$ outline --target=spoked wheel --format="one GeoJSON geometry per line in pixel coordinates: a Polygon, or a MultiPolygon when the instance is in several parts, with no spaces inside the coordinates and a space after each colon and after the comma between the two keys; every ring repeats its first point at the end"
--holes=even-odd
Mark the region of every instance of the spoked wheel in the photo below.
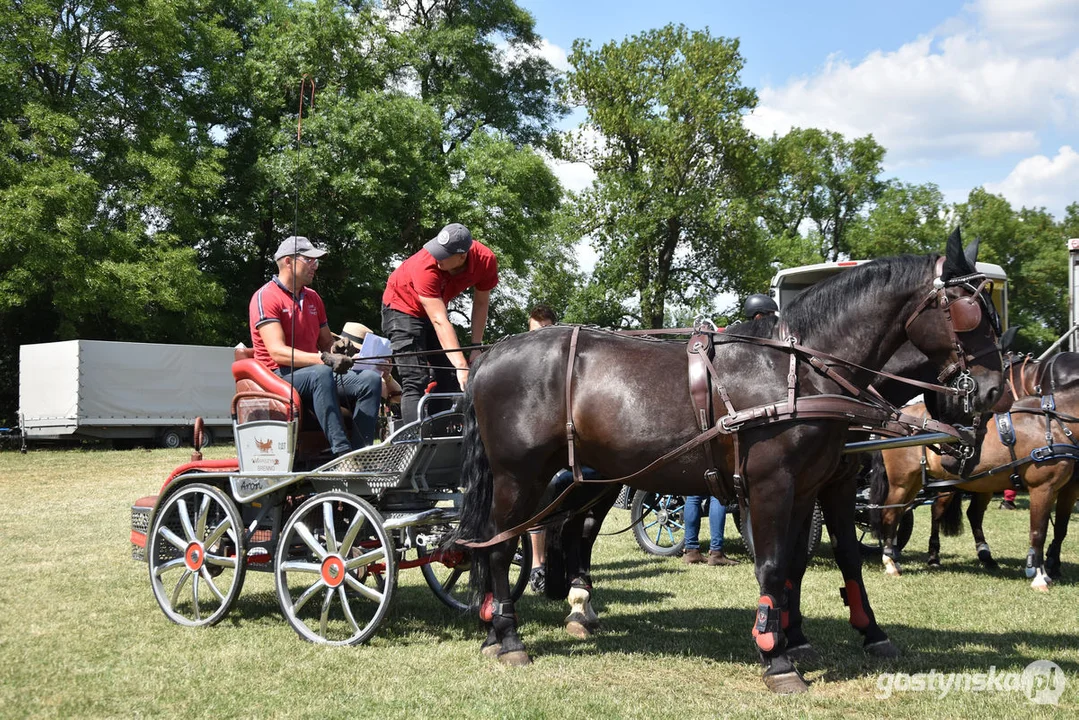
{"type": "Polygon", "coordinates": [[[634,536],[641,549],[651,554],[661,556],[674,556],[681,555],[685,542],[684,512],[685,502],[684,497],[675,495],[662,495],[657,493],[640,490],[634,494],[630,507],[631,518],[634,536]]]}
{"type": "Polygon", "coordinates": [[[353,645],[363,642],[372,636],[388,610],[395,589],[396,563],[392,541],[378,512],[367,501],[348,493],[333,491],[311,497],[297,508],[283,528],[274,563],[275,584],[281,609],[290,624],[302,638],[312,642],[331,645],[353,645]]]}
{"type": "MultiPolygon", "coordinates": [[[[450,608],[463,612],[470,608],[471,591],[469,582],[472,564],[471,551],[465,548],[442,549],[438,548],[417,548],[420,558],[431,557],[431,562],[421,565],[421,571],[425,580],[437,598],[450,608]]],[[[527,586],[531,569],[532,545],[529,533],[524,533],[521,537],[513,558],[510,570],[511,596],[514,602],[520,599],[527,586]]]]}
{"type": "MultiPolygon", "coordinates": [[[[863,557],[880,559],[882,555],[883,545],[882,541],[874,534],[874,530],[868,517],[869,510],[859,510],[856,516],[856,532],[863,557]]],[[[897,530],[895,548],[901,551],[908,542],[912,534],[914,518],[912,509],[908,509],[901,517],[897,530]]]]}
{"type": "Polygon", "coordinates": [[[245,576],[246,562],[242,539],[243,525],[239,510],[228,496],[217,488],[203,484],[191,484],[170,494],[155,513],[147,545],[147,553],[152,590],[165,615],[174,622],[186,626],[208,626],[219,622],[230,610],[241,590],[245,576]]]}
{"type": "MultiPolygon", "coordinates": [[[[815,504],[811,518],[806,552],[807,556],[811,558],[819,548],[824,526],[823,514],[819,504],[815,504]]],[[[736,527],[744,540],[747,554],[751,560],[755,560],[755,553],[750,542],[751,522],[749,517],[743,518],[738,506],[734,505],[733,513],[736,527]]]]}

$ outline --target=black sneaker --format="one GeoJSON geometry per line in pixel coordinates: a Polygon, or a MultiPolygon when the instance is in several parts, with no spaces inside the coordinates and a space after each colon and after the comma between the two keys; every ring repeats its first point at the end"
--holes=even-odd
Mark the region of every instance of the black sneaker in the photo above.
{"type": "Polygon", "coordinates": [[[531,570],[529,581],[529,586],[534,593],[543,593],[545,589],[545,583],[546,577],[545,566],[541,565],[531,570]]]}

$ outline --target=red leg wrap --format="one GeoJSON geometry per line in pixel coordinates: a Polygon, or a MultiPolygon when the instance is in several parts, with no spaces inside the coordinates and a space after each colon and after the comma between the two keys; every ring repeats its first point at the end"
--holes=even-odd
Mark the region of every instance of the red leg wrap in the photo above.
{"type": "Polygon", "coordinates": [[[863,629],[869,626],[870,620],[863,606],[861,587],[857,581],[852,580],[845,582],[846,600],[849,607],[850,617],[850,624],[856,628],[863,629]]]}
{"type": "Polygon", "coordinates": [[[484,622],[491,622],[493,617],[494,609],[493,593],[486,593],[480,607],[479,612],[480,619],[484,622]]]}
{"type": "Polygon", "coordinates": [[[770,596],[762,595],[759,600],[758,610],[752,634],[759,648],[764,652],[770,652],[777,646],[779,640],[777,622],[778,618],[774,606],[774,601],[770,596]]]}

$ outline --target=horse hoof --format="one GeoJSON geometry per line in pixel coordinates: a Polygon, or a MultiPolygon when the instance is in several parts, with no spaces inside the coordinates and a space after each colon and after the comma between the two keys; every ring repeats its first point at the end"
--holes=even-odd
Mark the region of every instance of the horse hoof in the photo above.
{"type": "Polygon", "coordinates": [[[999,570],[999,563],[992,558],[990,558],[981,561],[983,566],[987,570],[999,570]]]}
{"type": "Polygon", "coordinates": [[[938,559],[937,561],[931,561],[927,562],[927,570],[933,571],[942,570],[942,564],[938,559]]]}
{"type": "Polygon", "coordinates": [[[481,648],[481,654],[486,657],[493,658],[497,657],[501,650],[501,643],[494,643],[496,644],[486,645],[481,648]]]}
{"type": "Polygon", "coordinates": [[[766,675],[763,679],[765,684],[768,689],[777,694],[798,694],[807,692],[808,685],[799,672],[795,671],[786,673],[774,675],[766,675]]]}
{"type": "Polygon", "coordinates": [[[864,646],[864,652],[868,655],[883,658],[897,658],[901,655],[899,650],[889,638],[885,640],[879,641],[864,646]]]}
{"type": "Polygon", "coordinates": [[[1049,592],[1051,586],[1049,580],[1044,576],[1040,576],[1035,578],[1031,585],[1032,589],[1039,592],[1049,592]]]}
{"type": "Polygon", "coordinates": [[[582,640],[590,638],[592,633],[589,627],[584,623],[576,621],[571,621],[566,624],[565,628],[567,633],[573,637],[582,640]]]}
{"type": "Polygon", "coordinates": [[[898,577],[902,575],[902,571],[898,565],[889,565],[885,567],[884,574],[888,576],[898,577]]]}
{"type": "Polygon", "coordinates": [[[814,662],[820,659],[820,654],[811,644],[807,643],[802,645],[787,648],[786,653],[790,659],[801,662],[814,662]]]}
{"type": "Polygon", "coordinates": [[[505,665],[518,667],[530,665],[532,661],[525,650],[518,650],[498,654],[498,658],[499,662],[505,665]]]}

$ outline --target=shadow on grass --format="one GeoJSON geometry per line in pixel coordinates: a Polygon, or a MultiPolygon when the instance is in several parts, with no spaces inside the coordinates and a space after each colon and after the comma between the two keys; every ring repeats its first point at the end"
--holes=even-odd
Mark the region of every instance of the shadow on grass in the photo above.
{"type": "MultiPolygon", "coordinates": [[[[972,671],[985,673],[991,665],[1000,668],[1021,668],[1038,659],[1054,660],[1067,674],[1079,673],[1079,662],[1059,657],[1058,652],[1073,644],[1073,638],[1067,633],[1039,633],[1016,630],[994,631],[945,631],[912,625],[892,625],[885,628],[902,653],[898,659],[884,660],[868,656],[862,651],[862,637],[844,621],[836,619],[811,619],[807,624],[808,635],[821,656],[817,661],[798,663],[803,672],[824,672],[820,678],[829,681],[848,680],[881,671],[927,672],[931,669],[946,672],[972,671]]],[[[639,614],[603,613],[603,630],[586,641],[575,640],[567,635],[551,636],[546,634],[530,643],[527,634],[523,638],[535,657],[577,655],[587,648],[597,653],[640,654],[662,656],[694,656],[721,662],[757,663],[758,657],[750,632],[753,616],[752,609],[720,608],[651,612],[639,614]]]]}
{"type": "MultiPolygon", "coordinates": [[[[632,608],[662,603],[674,593],[604,587],[599,608],[603,628],[589,640],[579,641],[561,632],[567,605],[528,593],[517,603],[523,638],[533,658],[594,654],[646,655],[660,658],[692,656],[715,661],[756,665],[758,657],[750,632],[753,608],[675,609],[634,612],[632,608]]],[[[1069,633],[1035,632],[1014,629],[971,631],[942,630],[918,624],[888,624],[883,627],[903,654],[896,660],[882,660],[864,655],[861,636],[840,618],[807,618],[804,629],[820,656],[816,661],[798,663],[813,679],[831,682],[850,680],[879,672],[986,672],[992,665],[1002,670],[1022,668],[1036,659],[1053,660],[1069,675],[1079,674],[1079,661],[1059,657],[1060,649],[1072,647],[1075,641],[1069,633]]],[[[477,652],[485,633],[474,614],[455,611],[434,601],[427,587],[412,585],[397,588],[390,611],[376,636],[397,647],[417,643],[474,641],[477,652]]],[[[241,597],[222,625],[241,628],[284,622],[274,592],[255,592],[241,597]]]]}

